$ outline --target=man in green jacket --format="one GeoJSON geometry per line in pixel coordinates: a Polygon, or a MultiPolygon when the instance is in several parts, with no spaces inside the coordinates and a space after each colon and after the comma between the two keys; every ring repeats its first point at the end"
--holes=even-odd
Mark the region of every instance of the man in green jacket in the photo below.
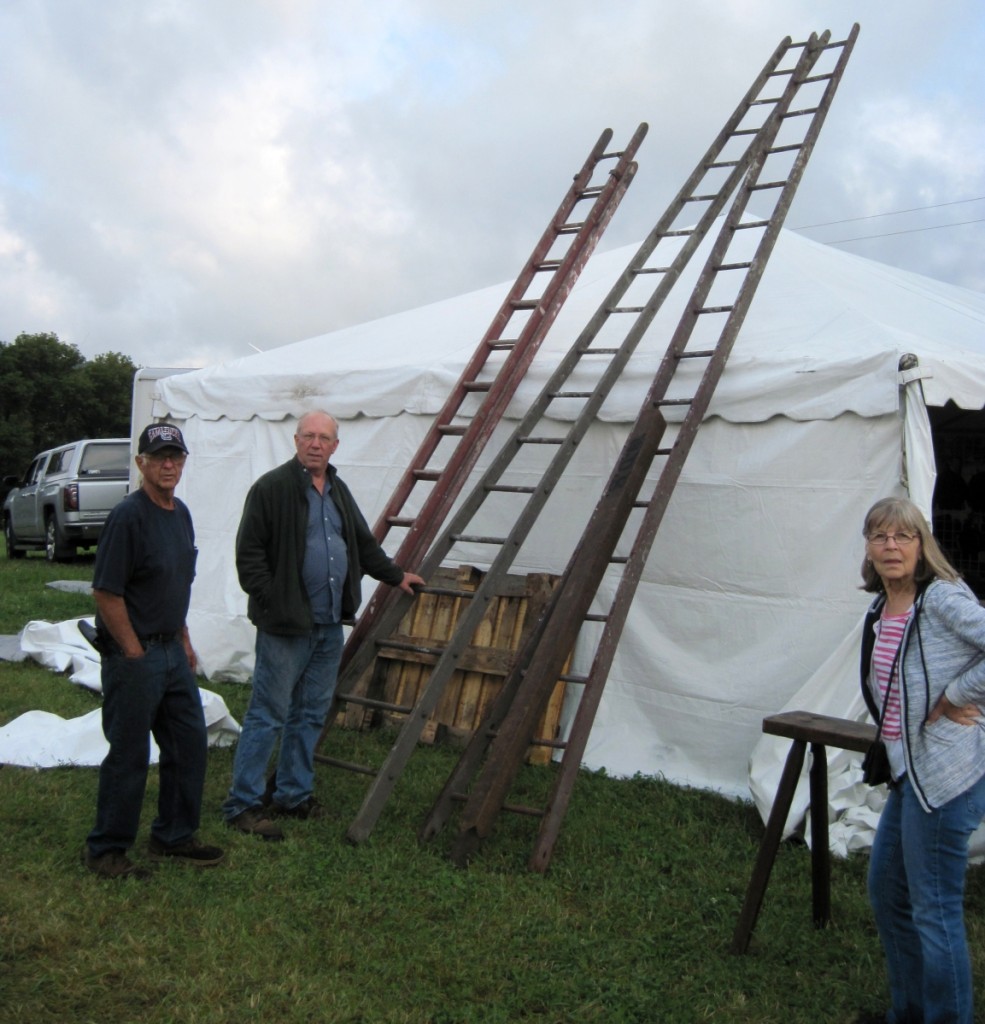
{"type": "Polygon", "coordinates": [[[376,540],[349,491],[329,461],[339,445],[337,420],[320,410],[302,415],[294,437],[296,457],[260,477],[249,490],[236,540],[236,562],[240,585],[248,596],[248,616],[257,629],[255,663],[250,704],[243,721],[234,762],[232,783],[222,811],[230,827],[271,840],[284,837],[273,816],[307,819],[322,811],[314,796],[314,750],[334,693],[344,641],[341,622],[353,619],[361,599],[361,577],[365,574],[412,594],[423,578],[405,571],[388,557],[376,540]],[[279,738],[280,747],[270,808],[264,806],[267,767],[279,738]]]}

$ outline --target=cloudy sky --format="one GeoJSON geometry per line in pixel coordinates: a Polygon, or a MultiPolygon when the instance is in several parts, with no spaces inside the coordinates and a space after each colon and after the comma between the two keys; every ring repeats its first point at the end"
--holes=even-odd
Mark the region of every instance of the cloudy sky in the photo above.
{"type": "Polygon", "coordinates": [[[621,144],[642,120],[650,124],[635,181],[600,248],[642,240],[782,38],[828,29],[841,40],[858,20],[861,35],[786,225],[849,251],[973,289],[985,290],[985,9],[981,0],[827,0],[417,0],[3,0],[0,17],[0,341],[49,330],[87,355],[121,351],[141,365],[196,366],[228,360],[485,286],[513,280],[601,130],[611,127],[621,144]]]}

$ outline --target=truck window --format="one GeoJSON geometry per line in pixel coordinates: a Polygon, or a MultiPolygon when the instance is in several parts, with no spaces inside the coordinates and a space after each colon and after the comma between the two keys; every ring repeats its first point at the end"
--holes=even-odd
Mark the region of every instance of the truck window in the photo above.
{"type": "Polygon", "coordinates": [[[74,446],[54,453],[51,458],[49,466],[47,471],[47,475],[52,475],[57,473],[66,471],[70,464],[71,459],[75,450],[74,446]]]}
{"type": "Polygon", "coordinates": [[[125,443],[119,444],[97,444],[87,446],[83,454],[79,471],[79,475],[96,475],[118,477],[123,478],[129,476],[129,445],[125,443]]]}
{"type": "Polygon", "coordinates": [[[39,458],[32,464],[25,477],[25,485],[35,484],[41,476],[44,465],[47,460],[47,455],[39,458]]]}

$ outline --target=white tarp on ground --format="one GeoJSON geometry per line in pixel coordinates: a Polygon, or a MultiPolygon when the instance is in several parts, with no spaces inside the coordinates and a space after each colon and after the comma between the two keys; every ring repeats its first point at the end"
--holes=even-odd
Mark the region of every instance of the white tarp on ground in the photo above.
{"type": "MultiPolygon", "coordinates": [[[[101,723],[101,710],[97,709],[70,721],[45,711],[28,711],[0,728],[0,764],[39,768],[66,766],[95,766],[101,763],[108,750],[101,723]]],[[[56,672],[69,673],[69,681],[101,693],[99,654],[84,640],[78,629],[78,618],[59,623],[34,621],[27,624],[19,636],[21,652],[56,672]]],[[[239,732],[239,725],[229,713],[224,701],[214,692],[199,688],[210,746],[227,746],[234,741],[239,732]]],[[[159,750],[151,738],[151,764],[158,762],[159,750]]]]}
{"type": "MultiPolygon", "coordinates": [[[[620,775],[640,772],[743,796],[769,791],[773,757],[762,753],[761,718],[794,705],[848,716],[856,706],[857,670],[851,638],[867,601],[857,587],[863,548],[859,531],[864,510],[880,495],[903,492],[901,455],[906,427],[911,490],[922,502],[933,490],[933,455],[926,423],[910,423],[901,396],[908,390],[916,407],[953,401],[968,409],[985,405],[985,296],[860,259],[783,232],[663,522],[618,651],[586,755],[586,765],[620,775]],[[904,352],[917,355],[922,378],[904,388],[897,366],[904,352]]],[[[341,420],[341,444],[334,461],[373,522],[508,289],[501,285],[234,362],[158,381],[154,415],[180,423],[191,451],[179,492],[193,510],[200,553],[190,623],[204,671],[214,678],[248,678],[254,639],[232,565],[234,537],[246,489],[259,474],[291,456],[295,418],[306,409],[326,407],[341,420]]],[[[622,444],[689,291],[693,267],[661,312],[606,404],[514,567],[514,571],[562,571],[622,444]]],[[[478,470],[487,463],[628,263],[633,248],[593,256],[533,365],[478,470]]],[[[482,549],[461,547],[448,560],[482,565],[482,549]]]]}

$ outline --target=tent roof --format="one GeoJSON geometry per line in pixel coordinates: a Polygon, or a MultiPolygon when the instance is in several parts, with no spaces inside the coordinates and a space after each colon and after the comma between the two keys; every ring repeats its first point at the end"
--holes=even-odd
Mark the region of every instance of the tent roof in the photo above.
{"type": "MultiPolygon", "coordinates": [[[[902,353],[915,353],[925,374],[924,387],[927,403],[940,406],[950,399],[963,408],[980,408],[985,400],[985,295],[859,258],[782,230],[709,412],[735,422],[761,422],[779,414],[796,420],[829,419],[847,412],[874,417],[894,410],[898,405],[897,366],[902,353]]],[[[509,290],[508,282],[233,361],[160,381],[158,413],[180,419],[282,419],[306,408],[327,407],[341,418],[390,417],[405,411],[432,416],[441,406],[509,290]]],[[[519,416],[533,402],[557,361],[588,322],[638,248],[630,245],[592,256],[526,376],[511,411],[519,416]]],[[[661,310],[602,411],[604,420],[632,421],[638,412],[642,383],[651,379],[704,257],[700,250],[661,310]]]]}

